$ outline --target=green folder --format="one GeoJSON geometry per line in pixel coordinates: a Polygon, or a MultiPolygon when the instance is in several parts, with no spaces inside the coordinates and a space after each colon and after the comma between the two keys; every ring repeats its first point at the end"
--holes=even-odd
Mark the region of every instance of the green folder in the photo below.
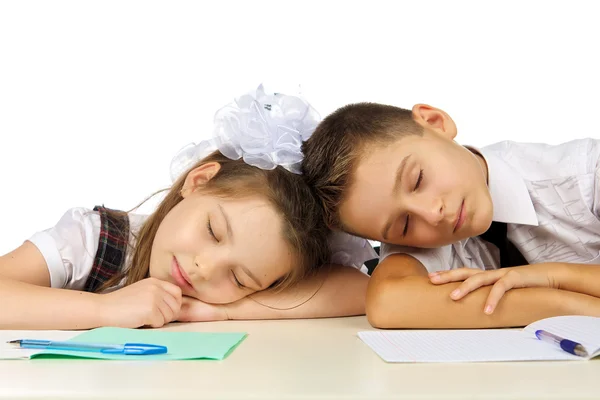
{"type": "Polygon", "coordinates": [[[167,354],[149,355],[139,355],[105,354],[97,352],[86,352],[55,350],[42,350],[34,354],[30,358],[59,358],[68,357],[96,359],[125,360],[184,360],[199,359],[222,360],[233,351],[246,336],[246,333],[224,332],[175,332],[144,329],[106,328],[98,328],[83,333],[69,340],[75,342],[105,343],[109,344],[142,343],[166,346],[168,350],[167,354]]]}

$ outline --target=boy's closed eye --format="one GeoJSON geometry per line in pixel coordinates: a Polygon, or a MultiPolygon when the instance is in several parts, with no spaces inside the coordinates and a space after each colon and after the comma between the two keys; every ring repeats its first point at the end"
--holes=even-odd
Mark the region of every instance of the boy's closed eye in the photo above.
{"type": "Polygon", "coordinates": [[[423,171],[425,170],[421,169],[420,168],[419,173],[413,191],[414,191],[418,190],[422,182],[424,176],[423,171]]]}
{"type": "MultiPolygon", "coordinates": [[[[423,173],[423,169],[420,169],[414,187],[413,192],[417,191],[421,185],[423,180],[424,175],[423,173]]],[[[407,214],[405,222],[405,226],[403,232],[403,237],[407,236],[409,228],[410,219],[410,215],[408,214],[407,214]]]]}

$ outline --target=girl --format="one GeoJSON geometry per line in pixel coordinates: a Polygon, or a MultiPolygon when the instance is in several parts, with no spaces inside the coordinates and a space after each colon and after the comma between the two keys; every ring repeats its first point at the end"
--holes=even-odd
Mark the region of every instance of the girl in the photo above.
{"type": "Polygon", "coordinates": [[[363,314],[367,276],[357,270],[336,265],[318,268],[329,262],[359,266],[375,255],[367,242],[348,236],[337,236],[329,242],[320,206],[298,173],[301,159],[300,145],[310,134],[318,122],[317,113],[298,96],[266,95],[260,87],[256,92],[240,97],[235,103],[220,110],[215,117],[216,134],[213,139],[184,149],[173,161],[172,172],[177,180],[153,213],[148,217],[97,207],[92,210],[78,208],[69,210],[53,228],[35,234],[19,248],[0,258],[0,297],[5,305],[0,311],[0,329],[86,329],[101,326],[135,327],[146,326],[159,327],[172,321],[269,318],[304,318],[363,314]]]}

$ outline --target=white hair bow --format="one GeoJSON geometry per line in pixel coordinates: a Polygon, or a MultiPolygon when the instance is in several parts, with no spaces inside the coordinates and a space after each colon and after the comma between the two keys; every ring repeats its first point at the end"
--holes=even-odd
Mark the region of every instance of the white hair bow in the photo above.
{"type": "Polygon", "coordinates": [[[235,160],[241,158],[248,164],[267,170],[272,169],[279,165],[291,172],[299,174],[303,155],[301,151],[302,142],[308,139],[320,121],[320,117],[316,110],[305,100],[297,96],[286,95],[278,93],[266,94],[261,84],[257,89],[238,98],[232,103],[217,111],[214,118],[214,138],[197,143],[193,143],[183,148],[173,159],[171,165],[171,179],[175,180],[197,162],[215,150],[219,150],[224,156],[235,160]]]}

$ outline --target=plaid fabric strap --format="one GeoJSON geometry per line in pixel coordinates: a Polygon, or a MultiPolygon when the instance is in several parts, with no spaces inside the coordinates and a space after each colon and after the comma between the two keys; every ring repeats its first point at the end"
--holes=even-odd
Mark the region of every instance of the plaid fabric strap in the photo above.
{"type": "Polygon", "coordinates": [[[97,205],[93,210],[99,212],[101,220],[101,227],[98,248],[90,275],[89,275],[85,285],[84,290],[90,292],[94,292],[115,275],[120,272],[125,261],[125,257],[129,232],[129,219],[127,215],[119,216],[115,216],[108,213],[106,208],[97,205]]]}

